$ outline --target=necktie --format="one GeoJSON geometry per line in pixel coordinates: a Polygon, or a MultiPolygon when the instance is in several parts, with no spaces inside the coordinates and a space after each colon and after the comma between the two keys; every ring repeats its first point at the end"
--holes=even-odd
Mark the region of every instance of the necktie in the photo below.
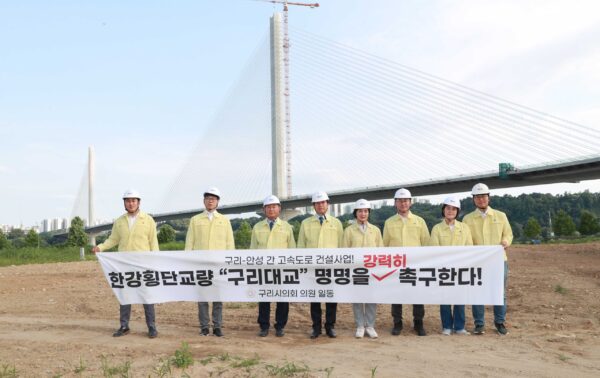
{"type": "Polygon", "coordinates": [[[271,231],[274,225],[274,221],[269,221],[268,224],[269,222],[269,227],[271,231]]]}
{"type": "Polygon", "coordinates": [[[324,218],[323,216],[319,216],[319,220],[321,225],[323,224],[324,218]]]}

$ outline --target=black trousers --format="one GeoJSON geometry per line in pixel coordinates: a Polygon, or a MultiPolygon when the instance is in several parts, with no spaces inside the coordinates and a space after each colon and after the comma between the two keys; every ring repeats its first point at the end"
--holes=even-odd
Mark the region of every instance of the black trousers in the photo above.
{"type": "MultiPolygon", "coordinates": [[[[282,329],[286,326],[288,318],[289,308],[289,302],[277,302],[276,306],[275,317],[275,329],[282,329]]],[[[257,321],[260,326],[260,329],[269,329],[270,325],[270,302],[259,302],[258,306],[259,308],[258,319],[257,321]]]]}
{"type": "MultiPolygon", "coordinates": [[[[402,304],[391,304],[391,311],[394,322],[394,324],[401,323],[403,319],[402,314],[402,304]]],[[[414,304],[413,307],[413,321],[415,322],[419,321],[422,322],[424,317],[425,312],[424,305],[414,304]]]]}
{"type": "MultiPolygon", "coordinates": [[[[313,329],[317,330],[321,330],[322,326],[322,311],[320,303],[311,303],[310,309],[313,329]]],[[[337,303],[326,303],[325,306],[326,310],[325,321],[325,329],[334,328],[336,320],[337,303]]]]}

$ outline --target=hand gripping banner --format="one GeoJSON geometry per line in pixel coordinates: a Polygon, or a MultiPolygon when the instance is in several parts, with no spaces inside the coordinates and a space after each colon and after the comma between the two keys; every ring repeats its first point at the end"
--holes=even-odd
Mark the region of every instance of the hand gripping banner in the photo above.
{"type": "Polygon", "coordinates": [[[503,247],[497,246],[416,247],[314,249],[285,249],[251,250],[96,253],[107,280],[120,304],[159,303],[177,301],[274,302],[400,303],[405,304],[475,304],[498,305],[503,304],[504,286],[504,268],[503,247]]]}

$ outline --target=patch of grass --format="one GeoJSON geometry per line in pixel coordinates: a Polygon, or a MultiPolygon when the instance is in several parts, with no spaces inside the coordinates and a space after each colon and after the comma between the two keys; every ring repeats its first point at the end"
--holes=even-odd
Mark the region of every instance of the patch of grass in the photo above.
{"type": "Polygon", "coordinates": [[[154,368],[154,373],[155,373],[157,377],[161,378],[166,377],[170,377],[172,376],[171,363],[171,359],[169,358],[161,358],[159,361],[159,365],[154,368]]]}
{"type": "Polygon", "coordinates": [[[229,309],[241,309],[248,308],[252,309],[253,308],[257,308],[258,304],[255,302],[230,302],[224,304],[224,308],[229,309]]]}
{"type": "Polygon", "coordinates": [[[176,350],[174,355],[171,360],[172,364],[178,368],[186,368],[194,364],[194,360],[190,350],[188,342],[182,342],[181,348],[176,350]]]}
{"type": "Polygon", "coordinates": [[[596,236],[586,236],[584,237],[574,237],[570,238],[566,237],[562,237],[546,241],[546,243],[551,244],[582,244],[595,242],[600,241],[600,237],[596,236]]]}
{"type": "Polygon", "coordinates": [[[18,377],[18,373],[15,366],[13,365],[6,364],[2,364],[2,365],[0,369],[0,378],[14,378],[18,377]]]}
{"type": "Polygon", "coordinates": [[[111,366],[106,356],[102,355],[101,358],[101,368],[103,372],[104,377],[109,378],[116,377],[125,378],[129,378],[131,375],[131,361],[125,361],[123,364],[111,366]]]}
{"type": "Polygon", "coordinates": [[[334,369],[334,367],[328,367],[323,370],[327,373],[327,376],[328,378],[332,376],[331,375],[334,369]]]}
{"type": "Polygon", "coordinates": [[[214,371],[210,371],[209,373],[209,377],[213,377],[216,373],[216,376],[220,376],[224,373],[228,371],[228,369],[224,367],[219,367],[215,368],[218,370],[214,371]]]}
{"type": "MultiPolygon", "coordinates": [[[[79,252],[79,247],[43,247],[37,248],[20,248],[0,249],[0,266],[21,265],[47,263],[80,261],[79,252]]],[[[97,258],[86,249],[86,260],[94,260],[97,258]]]]}
{"type": "Polygon", "coordinates": [[[571,358],[567,356],[562,354],[559,354],[558,356],[559,360],[563,361],[564,362],[568,361],[571,358]]]}
{"type": "Polygon", "coordinates": [[[229,365],[232,367],[235,368],[246,368],[254,366],[260,363],[260,360],[258,356],[256,356],[253,358],[242,359],[239,361],[235,361],[229,365]]]}
{"type": "Polygon", "coordinates": [[[73,371],[75,374],[79,374],[79,375],[84,372],[87,368],[86,362],[84,361],[82,357],[80,357],[79,362],[80,363],[76,366],[75,367],[73,371]]]}
{"type": "Polygon", "coordinates": [[[217,360],[222,361],[229,361],[231,359],[231,355],[230,357],[229,353],[225,352],[217,356],[217,360]]]}
{"type": "Polygon", "coordinates": [[[200,363],[204,366],[205,366],[210,363],[211,363],[214,357],[213,356],[209,356],[209,357],[199,360],[200,363]]]}
{"type": "Polygon", "coordinates": [[[371,378],[374,378],[376,374],[377,366],[376,366],[372,368],[371,369],[371,378]]]}
{"type": "Polygon", "coordinates": [[[300,365],[296,365],[296,364],[292,362],[288,362],[282,366],[276,365],[266,365],[265,367],[269,375],[280,377],[290,377],[302,373],[306,373],[310,371],[309,367],[304,364],[300,365]]]}
{"type": "Polygon", "coordinates": [[[568,293],[568,289],[564,287],[559,284],[557,284],[554,288],[554,290],[556,293],[563,294],[563,295],[568,293]]]}
{"type": "Polygon", "coordinates": [[[168,243],[160,243],[159,247],[161,251],[183,251],[185,246],[185,242],[170,242],[168,243]]]}

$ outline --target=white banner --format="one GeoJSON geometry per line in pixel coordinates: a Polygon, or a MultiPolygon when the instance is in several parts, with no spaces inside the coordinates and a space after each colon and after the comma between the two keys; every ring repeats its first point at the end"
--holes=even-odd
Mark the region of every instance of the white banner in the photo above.
{"type": "Polygon", "coordinates": [[[325,302],[423,304],[477,304],[498,305],[503,303],[504,287],[503,283],[504,265],[502,246],[474,246],[470,247],[449,247],[302,249],[150,252],[96,253],[110,286],[121,304],[154,303],[177,301],[271,302],[325,302]]]}

